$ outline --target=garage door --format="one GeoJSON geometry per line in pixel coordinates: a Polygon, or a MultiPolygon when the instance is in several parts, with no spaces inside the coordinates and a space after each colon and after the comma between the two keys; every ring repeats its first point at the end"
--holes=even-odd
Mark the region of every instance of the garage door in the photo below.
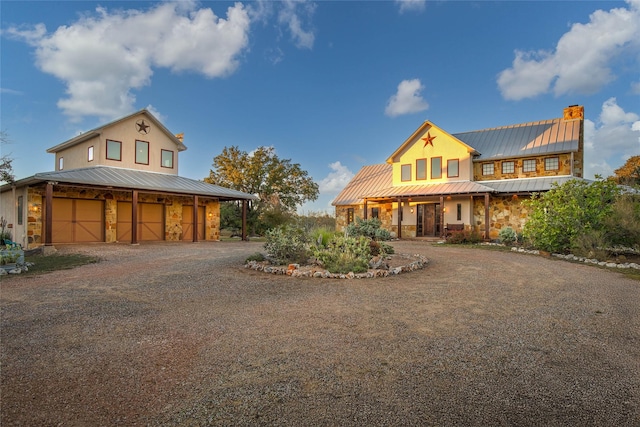
{"type": "MultiPolygon", "coordinates": [[[[182,213],[182,240],[193,241],[193,206],[183,206],[182,213]]],[[[197,228],[198,232],[197,236],[198,240],[205,240],[205,206],[198,206],[198,226],[197,228]]]]}
{"type": "MultiPolygon", "coordinates": [[[[138,203],[137,241],[157,241],[164,240],[165,233],[164,210],[164,204],[138,203]]],[[[122,242],[131,241],[132,209],[132,202],[118,202],[117,227],[116,236],[117,240],[122,242]]]]}
{"type": "Polygon", "coordinates": [[[52,239],[53,243],[73,243],[104,242],[104,202],[96,200],[53,198],[52,205],[52,239]]]}

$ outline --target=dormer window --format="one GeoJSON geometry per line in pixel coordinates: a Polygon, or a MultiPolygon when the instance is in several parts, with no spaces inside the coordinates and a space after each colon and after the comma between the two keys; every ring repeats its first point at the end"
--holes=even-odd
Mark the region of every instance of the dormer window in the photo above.
{"type": "Polygon", "coordinates": [[[163,149],[162,151],[161,149],[161,166],[165,168],[173,168],[173,151],[163,149]]]}
{"type": "Polygon", "coordinates": [[[149,143],[145,141],[136,140],[135,153],[135,162],[138,164],[142,164],[149,165],[149,143]]]}
{"type": "Polygon", "coordinates": [[[112,140],[106,140],[107,148],[106,153],[106,157],[108,160],[112,160],[121,161],[121,142],[112,140]]]}

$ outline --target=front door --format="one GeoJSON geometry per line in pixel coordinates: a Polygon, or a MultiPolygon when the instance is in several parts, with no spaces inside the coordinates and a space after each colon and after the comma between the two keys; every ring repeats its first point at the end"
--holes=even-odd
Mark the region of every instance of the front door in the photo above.
{"type": "Polygon", "coordinates": [[[440,223],[441,215],[439,203],[433,203],[431,204],[421,204],[417,205],[417,226],[416,235],[419,237],[433,237],[440,236],[440,223]]]}

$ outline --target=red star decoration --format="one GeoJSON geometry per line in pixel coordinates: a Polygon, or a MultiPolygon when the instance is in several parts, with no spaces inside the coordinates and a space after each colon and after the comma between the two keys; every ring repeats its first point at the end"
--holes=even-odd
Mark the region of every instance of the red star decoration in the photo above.
{"type": "Polygon", "coordinates": [[[425,143],[423,147],[427,147],[425,146],[430,145],[433,147],[433,139],[437,138],[435,137],[437,136],[431,136],[429,132],[426,138],[423,138],[421,139],[425,141],[425,143]]]}

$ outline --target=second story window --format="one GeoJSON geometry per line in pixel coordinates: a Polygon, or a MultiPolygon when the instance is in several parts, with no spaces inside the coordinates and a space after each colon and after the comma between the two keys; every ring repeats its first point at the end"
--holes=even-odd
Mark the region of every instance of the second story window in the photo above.
{"type": "Polygon", "coordinates": [[[549,171],[550,170],[558,170],[559,168],[559,161],[558,157],[553,157],[551,158],[545,158],[545,170],[549,171]]]}
{"type": "Polygon", "coordinates": [[[60,157],[59,160],[58,170],[63,170],[64,168],[64,158],[62,157],[60,157]]]}
{"type": "Polygon", "coordinates": [[[447,161],[447,177],[458,177],[459,175],[459,160],[457,159],[452,159],[447,161]]]}
{"type": "Polygon", "coordinates": [[[492,163],[483,163],[482,166],[482,174],[485,175],[493,175],[494,173],[494,164],[492,163]]]}
{"type": "Polygon", "coordinates": [[[106,157],[108,160],[112,160],[121,161],[121,142],[112,140],[107,140],[106,142],[107,146],[106,153],[106,157]]]}
{"type": "Polygon", "coordinates": [[[167,168],[173,168],[173,151],[163,149],[162,151],[161,149],[161,166],[167,168]]]}
{"type": "Polygon", "coordinates": [[[401,167],[401,181],[411,181],[411,164],[403,164],[401,167]]]}
{"type": "Polygon", "coordinates": [[[94,148],[95,147],[92,146],[88,147],[87,156],[87,161],[90,162],[94,160],[94,148]]]}
{"type": "Polygon", "coordinates": [[[515,171],[515,162],[511,161],[504,161],[506,162],[502,162],[502,172],[503,174],[514,173],[515,171]]]}
{"type": "Polygon", "coordinates": [[[433,157],[435,158],[431,158],[431,179],[440,179],[442,176],[442,158],[440,157],[433,157]]]}
{"type": "Polygon", "coordinates": [[[416,162],[416,180],[426,180],[427,178],[427,170],[426,159],[417,159],[416,162]]]}
{"type": "Polygon", "coordinates": [[[536,160],[534,159],[528,159],[523,161],[523,172],[535,172],[536,170],[536,160]]]}
{"type": "Polygon", "coordinates": [[[138,164],[144,164],[149,165],[149,143],[145,141],[136,140],[136,144],[135,161],[138,164]]]}

